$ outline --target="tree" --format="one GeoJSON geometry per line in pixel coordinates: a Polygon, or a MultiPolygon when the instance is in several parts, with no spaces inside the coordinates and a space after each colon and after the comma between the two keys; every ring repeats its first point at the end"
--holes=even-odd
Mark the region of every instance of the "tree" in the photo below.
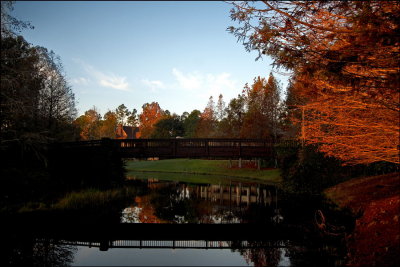
{"type": "Polygon", "coordinates": [[[60,59],[53,51],[49,51],[43,47],[37,47],[39,54],[39,74],[44,77],[43,83],[39,95],[38,107],[40,115],[40,120],[49,131],[54,133],[61,132],[63,128],[66,124],[71,124],[73,120],[76,116],[75,99],[74,93],[64,77],[62,64],[60,59]]]}
{"type": "Polygon", "coordinates": [[[223,95],[221,94],[220,93],[216,107],[216,118],[219,122],[223,120],[225,118],[226,114],[226,110],[225,103],[223,99],[223,95]]]}
{"type": "Polygon", "coordinates": [[[39,73],[36,66],[39,64],[39,55],[36,49],[29,45],[22,36],[16,36],[2,37],[1,62],[1,103],[0,107],[1,135],[3,139],[13,139],[18,138],[23,134],[27,132],[36,132],[40,131],[38,123],[39,123],[38,105],[39,99],[39,92],[42,86],[43,78],[39,73]]]}
{"type": "Polygon", "coordinates": [[[8,14],[12,9],[12,1],[1,2],[1,36],[2,40],[1,59],[1,102],[0,111],[1,139],[20,140],[28,136],[30,140],[36,138],[40,143],[44,140],[69,140],[74,139],[74,130],[72,126],[72,122],[76,115],[74,95],[65,78],[60,58],[53,52],[41,47],[33,47],[21,36],[15,33],[24,28],[31,27],[29,23],[20,21],[8,14]]]}
{"type": "Polygon", "coordinates": [[[80,138],[83,140],[93,140],[100,139],[101,137],[100,126],[101,128],[101,116],[98,112],[96,107],[94,106],[93,108],[87,111],[82,115],[75,120],[74,123],[80,130],[80,138]]]}
{"type": "Polygon", "coordinates": [[[160,107],[158,103],[159,102],[152,102],[151,104],[147,103],[142,106],[142,112],[139,116],[139,126],[142,138],[149,138],[152,134],[154,129],[154,125],[162,118],[164,117],[164,112],[160,107]]]}
{"type": "Polygon", "coordinates": [[[301,107],[306,103],[305,100],[300,97],[294,86],[292,81],[290,81],[286,89],[286,96],[282,108],[282,122],[283,132],[286,138],[294,139],[299,136],[301,136],[302,109],[298,107],[301,107]],[[296,124],[295,125],[294,121],[301,122],[296,124]]]}
{"type": "Polygon", "coordinates": [[[101,121],[100,131],[100,135],[102,138],[105,137],[114,139],[116,136],[116,129],[118,124],[117,120],[117,116],[115,112],[109,111],[105,113],[103,117],[103,121],[101,121]]]}
{"type": "Polygon", "coordinates": [[[130,116],[131,114],[128,109],[124,104],[119,105],[115,111],[116,117],[117,115],[117,120],[118,124],[123,125],[125,125],[126,118],[130,116]]]}
{"type": "Polygon", "coordinates": [[[185,112],[182,113],[181,117],[180,117],[182,121],[185,121],[187,119],[190,114],[189,113],[185,111],[185,112]]]}
{"type": "Polygon", "coordinates": [[[207,138],[214,137],[216,130],[216,124],[217,122],[216,117],[215,104],[212,96],[210,96],[209,100],[204,110],[200,115],[200,119],[197,125],[196,133],[196,137],[207,138]]]}
{"type": "Polygon", "coordinates": [[[13,9],[13,1],[1,1],[1,34],[2,38],[5,37],[16,37],[16,31],[20,31],[25,28],[29,28],[33,29],[34,27],[28,22],[19,20],[12,16],[10,14],[13,9]]]}
{"type": "Polygon", "coordinates": [[[226,137],[234,138],[238,138],[240,137],[240,133],[243,125],[243,121],[245,114],[245,106],[246,102],[245,97],[244,95],[238,95],[238,97],[231,100],[226,110],[226,114],[227,114],[226,118],[227,119],[222,122],[222,127],[226,133],[226,137]]]}
{"type": "Polygon", "coordinates": [[[262,106],[264,114],[266,114],[268,121],[269,127],[271,130],[271,136],[275,142],[276,142],[281,134],[282,130],[282,106],[280,97],[281,89],[278,82],[275,78],[271,72],[270,74],[267,83],[264,89],[263,100],[262,106]]]}
{"type": "Polygon", "coordinates": [[[175,138],[179,136],[183,136],[184,134],[184,130],[183,123],[180,117],[176,114],[171,114],[173,115],[166,115],[157,122],[154,126],[154,130],[151,136],[151,138],[175,138]]]}
{"type": "Polygon", "coordinates": [[[240,27],[230,27],[229,30],[242,41],[248,51],[257,50],[260,56],[264,54],[271,56],[276,67],[281,67],[293,71],[292,83],[298,93],[306,102],[297,108],[302,109],[303,136],[308,144],[319,144],[319,149],[329,155],[334,156],[350,164],[382,161],[400,163],[398,154],[399,134],[398,114],[400,110],[399,95],[399,48],[398,44],[400,4],[394,1],[298,1],[294,2],[278,1],[263,1],[264,7],[256,6],[248,2],[232,3],[231,18],[244,24],[240,27]]]}
{"type": "Polygon", "coordinates": [[[136,127],[138,124],[138,120],[137,111],[138,110],[134,109],[129,113],[129,116],[127,118],[127,125],[134,127],[136,127]]]}
{"type": "Polygon", "coordinates": [[[254,79],[254,83],[249,87],[246,83],[244,90],[246,102],[247,109],[245,115],[243,119],[243,123],[241,131],[241,138],[268,138],[271,134],[271,129],[268,128],[268,118],[266,113],[265,115],[265,109],[263,106],[264,95],[267,82],[264,78],[258,77],[254,79]]]}
{"type": "Polygon", "coordinates": [[[198,110],[193,110],[183,121],[184,135],[185,137],[192,138],[196,136],[196,133],[199,121],[200,121],[201,112],[198,110]]]}

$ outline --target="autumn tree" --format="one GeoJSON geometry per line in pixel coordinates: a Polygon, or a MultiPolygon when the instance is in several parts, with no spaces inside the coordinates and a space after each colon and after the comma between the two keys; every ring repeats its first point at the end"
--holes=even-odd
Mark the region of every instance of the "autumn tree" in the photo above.
{"type": "Polygon", "coordinates": [[[246,84],[244,89],[246,102],[246,112],[244,117],[240,135],[243,138],[265,138],[269,137],[271,132],[268,126],[268,118],[266,113],[265,115],[265,108],[263,104],[265,89],[267,82],[265,78],[258,77],[254,79],[254,83],[250,86],[246,84]]]}
{"type": "Polygon", "coordinates": [[[226,110],[226,119],[222,121],[220,126],[226,134],[226,136],[224,137],[235,138],[239,138],[243,124],[243,120],[245,115],[246,102],[245,97],[244,95],[238,95],[238,97],[236,98],[231,99],[226,110]]]}
{"type": "Polygon", "coordinates": [[[303,110],[301,107],[306,103],[304,99],[299,96],[299,94],[291,81],[290,80],[286,90],[286,96],[282,106],[282,127],[283,133],[285,138],[290,139],[294,139],[301,136],[301,123],[293,123],[302,121],[303,110]]]}
{"type": "Polygon", "coordinates": [[[262,3],[232,2],[231,18],[242,24],[238,27],[230,27],[229,30],[242,41],[248,51],[257,50],[260,56],[264,54],[271,57],[276,67],[293,71],[292,82],[295,89],[307,102],[298,107],[304,114],[302,121],[303,135],[307,143],[319,145],[319,149],[328,155],[337,157],[348,164],[361,163],[370,163],[380,161],[399,163],[399,130],[398,115],[400,110],[399,95],[399,47],[398,43],[399,29],[400,4],[396,1],[263,1],[262,3]]]}
{"type": "Polygon", "coordinates": [[[116,136],[116,130],[118,123],[118,121],[116,113],[111,111],[109,111],[104,114],[103,119],[100,123],[100,134],[101,138],[107,137],[105,138],[110,138],[114,139],[116,136]]]}
{"type": "Polygon", "coordinates": [[[82,115],[75,120],[74,123],[80,130],[80,136],[81,140],[93,140],[100,139],[101,137],[100,126],[101,128],[101,116],[98,111],[96,107],[92,107],[94,108],[88,110],[82,115]]]}
{"type": "Polygon", "coordinates": [[[215,103],[212,96],[210,96],[209,100],[204,110],[200,115],[200,119],[197,125],[196,134],[197,137],[203,138],[207,138],[214,137],[216,129],[217,121],[215,106],[215,103]]]}
{"type": "Polygon", "coordinates": [[[283,106],[281,100],[281,88],[278,82],[271,72],[265,85],[264,90],[262,104],[263,113],[267,116],[268,126],[271,132],[271,136],[274,141],[277,142],[279,137],[282,135],[282,118],[283,106]]]}
{"type": "Polygon", "coordinates": [[[152,134],[154,129],[154,125],[162,118],[163,118],[165,113],[164,112],[160,107],[158,103],[159,102],[154,102],[150,103],[147,103],[142,106],[142,112],[139,116],[139,126],[142,138],[149,138],[152,134]]]}

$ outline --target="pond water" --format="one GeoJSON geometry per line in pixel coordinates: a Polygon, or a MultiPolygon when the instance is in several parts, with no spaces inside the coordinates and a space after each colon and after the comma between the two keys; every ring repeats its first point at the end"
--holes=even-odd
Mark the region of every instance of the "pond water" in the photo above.
{"type": "Polygon", "coordinates": [[[263,184],[238,182],[225,179],[226,183],[210,184],[193,184],[175,181],[152,179],[142,179],[138,177],[129,181],[130,186],[138,189],[139,194],[119,207],[104,208],[94,220],[102,220],[101,216],[114,217],[105,219],[108,223],[96,228],[92,222],[86,223],[94,218],[92,213],[84,212],[78,215],[71,213],[66,216],[57,214],[57,219],[47,219],[46,223],[38,221],[32,229],[44,229],[30,232],[17,231],[8,236],[7,249],[3,249],[7,265],[44,266],[136,266],[310,266],[339,266],[343,264],[345,252],[340,238],[330,238],[322,237],[315,228],[316,211],[327,207],[319,198],[287,195],[274,186],[263,184]],[[60,226],[51,228],[55,223],[60,226]]]}

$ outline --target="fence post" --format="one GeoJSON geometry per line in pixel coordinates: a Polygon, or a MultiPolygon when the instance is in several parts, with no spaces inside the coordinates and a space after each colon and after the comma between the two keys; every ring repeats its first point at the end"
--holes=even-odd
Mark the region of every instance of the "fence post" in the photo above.
{"type": "Polygon", "coordinates": [[[242,143],[243,142],[239,141],[239,158],[238,167],[241,168],[242,168],[242,157],[241,159],[242,155],[242,143]]]}
{"type": "Polygon", "coordinates": [[[208,159],[210,157],[209,148],[209,141],[207,138],[205,141],[206,152],[208,159]]]}
{"type": "Polygon", "coordinates": [[[173,147],[172,146],[173,157],[176,158],[177,152],[177,139],[173,139],[172,141],[172,145],[173,147]]]}

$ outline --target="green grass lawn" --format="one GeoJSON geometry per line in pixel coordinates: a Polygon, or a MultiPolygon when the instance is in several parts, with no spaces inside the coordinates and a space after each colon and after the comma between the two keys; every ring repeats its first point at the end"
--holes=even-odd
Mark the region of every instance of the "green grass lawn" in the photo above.
{"type": "Polygon", "coordinates": [[[167,159],[169,160],[147,161],[127,161],[126,167],[128,177],[150,178],[154,178],[162,180],[176,180],[197,183],[216,183],[225,182],[230,180],[269,183],[281,183],[280,170],[278,169],[260,170],[249,168],[229,168],[229,160],[210,160],[188,159],[167,159]]]}

